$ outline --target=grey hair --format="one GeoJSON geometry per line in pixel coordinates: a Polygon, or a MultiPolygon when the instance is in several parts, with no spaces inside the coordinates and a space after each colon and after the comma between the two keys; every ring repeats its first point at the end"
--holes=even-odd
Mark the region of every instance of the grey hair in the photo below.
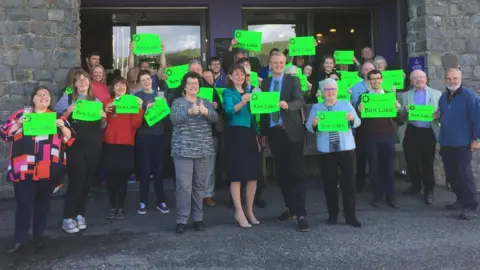
{"type": "Polygon", "coordinates": [[[324,80],[321,88],[323,92],[324,89],[327,85],[336,87],[337,88],[338,88],[338,84],[337,81],[331,78],[328,78],[324,80]]]}
{"type": "Polygon", "coordinates": [[[190,66],[194,64],[197,64],[202,65],[201,61],[200,61],[196,59],[193,59],[189,61],[188,64],[190,66]]]}
{"type": "Polygon", "coordinates": [[[286,75],[287,74],[299,75],[298,72],[297,66],[293,65],[291,66],[289,66],[285,71],[286,75]]]}
{"type": "Polygon", "coordinates": [[[419,69],[412,71],[410,75],[410,80],[413,80],[414,77],[418,75],[417,74],[425,75],[426,78],[427,76],[427,75],[423,70],[419,69]]]}
{"type": "Polygon", "coordinates": [[[373,64],[377,63],[378,62],[382,62],[385,68],[387,67],[387,63],[386,59],[382,56],[376,56],[373,60],[373,64]]]}

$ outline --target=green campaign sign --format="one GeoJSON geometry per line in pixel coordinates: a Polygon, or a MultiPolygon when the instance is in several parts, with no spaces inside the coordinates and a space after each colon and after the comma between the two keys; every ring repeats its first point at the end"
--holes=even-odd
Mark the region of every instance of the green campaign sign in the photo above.
{"type": "Polygon", "coordinates": [[[250,76],[250,84],[255,87],[260,85],[259,80],[258,73],[253,71],[251,71],[250,76]]]}
{"type": "Polygon", "coordinates": [[[295,75],[295,77],[298,77],[300,81],[301,85],[301,90],[304,92],[308,91],[308,83],[307,76],[302,74],[297,74],[299,75],[295,75]]]}
{"type": "Polygon", "coordinates": [[[23,134],[26,136],[33,136],[48,135],[57,134],[57,129],[56,124],[57,114],[54,112],[44,113],[29,113],[24,115],[25,118],[23,124],[23,134]]]}
{"type": "Polygon", "coordinates": [[[312,55],[316,55],[315,42],[314,37],[296,37],[290,39],[289,56],[301,56],[312,55]]]}
{"type": "Polygon", "coordinates": [[[213,88],[205,87],[201,87],[199,90],[198,95],[197,93],[197,98],[201,98],[206,99],[210,102],[214,101],[213,100],[213,93],[214,89],[213,88]]]}
{"type": "Polygon", "coordinates": [[[250,102],[250,109],[252,114],[266,114],[280,111],[279,102],[280,104],[280,92],[256,92],[252,94],[250,102]]]}
{"type": "Polygon", "coordinates": [[[188,71],[189,65],[187,64],[183,64],[185,65],[180,65],[167,68],[165,72],[166,75],[168,76],[167,83],[168,88],[172,89],[173,88],[178,88],[181,84],[183,77],[188,71]]]}
{"type": "Polygon", "coordinates": [[[73,93],[73,88],[71,86],[67,86],[69,87],[66,87],[64,93],[68,95],[73,93]]]}
{"type": "Polygon", "coordinates": [[[75,103],[75,109],[72,116],[74,120],[89,121],[97,121],[101,119],[102,105],[102,103],[97,101],[79,100],[78,99],[75,103]]]}
{"type": "MultiPolygon", "coordinates": [[[[350,101],[351,99],[351,95],[348,91],[348,90],[350,87],[350,82],[348,81],[344,81],[343,79],[339,81],[337,81],[338,92],[337,95],[337,99],[340,100],[345,100],[350,101]]],[[[323,96],[323,92],[320,92],[320,94],[317,98],[318,103],[322,103],[325,101],[323,96]]],[[[321,81],[319,85],[320,85],[320,90],[321,90],[324,83],[324,81],[321,81]]]]}
{"type": "Polygon", "coordinates": [[[387,93],[383,94],[379,93],[380,94],[362,94],[362,103],[364,107],[361,113],[361,118],[392,118],[397,116],[397,110],[395,106],[396,100],[396,93],[387,93]]]}
{"type": "Polygon", "coordinates": [[[260,52],[261,52],[262,46],[262,32],[249,31],[243,30],[235,30],[235,38],[238,42],[235,46],[235,48],[239,48],[244,49],[249,51],[260,52]]]}
{"type": "Polygon", "coordinates": [[[114,102],[116,115],[117,114],[135,114],[139,113],[140,109],[138,98],[135,96],[126,94],[122,96],[121,97],[115,98],[114,102]]]}
{"type": "Polygon", "coordinates": [[[333,132],[331,131],[343,132],[348,131],[349,127],[347,117],[347,112],[345,111],[326,111],[324,112],[318,112],[317,117],[318,115],[319,121],[317,126],[318,130],[318,131],[325,132],[333,132]]]}
{"type": "Polygon", "coordinates": [[[407,105],[409,106],[408,115],[408,120],[411,121],[416,121],[431,122],[433,121],[434,107],[433,105],[416,105],[410,104],[412,105],[407,105]]]}
{"type": "Polygon", "coordinates": [[[149,126],[152,126],[160,121],[168,115],[170,114],[170,108],[164,98],[155,98],[155,102],[153,106],[151,107],[145,112],[144,117],[145,120],[149,126]]]}
{"type": "Polygon", "coordinates": [[[334,56],[336,64],[346,64],[348,65],[353,64],[354,52],[355,51],[340,51],[340,50],[334,52],[334,56]]]}
{"type": "Polygon", "coordinates": [[[136,55],[146,55],[161,54],[162,50],[161,41],[159,36],[155,34],[135,34],[133,37],[134,51],[132,52],[136,55]]]}
{"type": "Polygon", "coordinates": [[[215,88],[215,91],[216,89],[218,96],[219,94],[219,98],[222,104],[224,103],[223,98],[223,90],[224,92],[225,88],[215,88]]]}
{"type": "Polygon", "coordinates": [[[383,71],[382,74],[383,80],[382,85],[382,89],[386,91],[392,91],[392,87],[395,87],[396,90],[402,90],[405,88],[404,83],[404,74],[403,70],[390,70],[386,71],[383,71]]]}

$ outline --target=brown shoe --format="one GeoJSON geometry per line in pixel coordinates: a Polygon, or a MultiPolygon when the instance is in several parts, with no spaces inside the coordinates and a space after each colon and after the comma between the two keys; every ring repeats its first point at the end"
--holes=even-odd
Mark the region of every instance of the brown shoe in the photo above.
{"type": "Polygon", "coordinates": [[[208,198],[204,198],[203,203],[208,206],[212,207],[216,206],[216,201],[211,197],[206,197],[208,198]]]}

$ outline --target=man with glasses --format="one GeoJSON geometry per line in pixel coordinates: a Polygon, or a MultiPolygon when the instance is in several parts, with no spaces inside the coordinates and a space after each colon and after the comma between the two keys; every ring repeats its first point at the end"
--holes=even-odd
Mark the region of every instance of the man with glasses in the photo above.
{"type": "Polygon", "coordinates": [[[398,134],[400,143],[402,143],[407,165],[407,172],[412,185],[406,192],[413,195],[419,194],[423,190],[424,199],[426,204],[431,204],[433,199],[433,189],[435,184],[434,173],[434,162],[436,145],[439,133],[439,121],[408,121],[408,115],[410,108],[416,109],[410,105],[426,105],[433,106],[435,112],[438,108],[438,103],[441,96],[441,92],[427,86],[427,75],[421,70],[414,70],[410,76],[410,80],[414,88],[404,93],[399,96],[401,107],[400,114],[405,124],[399,127],[398,134]]]}
{"type": "Polygon", "coordinates": [[[221,62],[219,58],[217,57],[212,57],[209,64],[209,68],[212,72],[214,76],[214,80],[213,85],[216,88],[225,88],[226,86],[226,75],[224,71],[221,66],[221,62]]]}

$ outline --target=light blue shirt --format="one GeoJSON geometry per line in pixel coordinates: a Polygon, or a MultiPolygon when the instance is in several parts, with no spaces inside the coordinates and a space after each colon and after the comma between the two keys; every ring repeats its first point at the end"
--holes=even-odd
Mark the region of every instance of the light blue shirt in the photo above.
{"type": "Polygon", "coordinates": [[[358,100],[361,95],[362,94],[368,91],[368,85],[366,81],[364,80],[362,80],[362,81],[356,84],[351,88],[352,92],[351,97],[351,102],[352,104],[356,109],[358,100]]]}
{"type": "MultiPolygon", "coordinates": [[[[354,108],[348,101],[344,100],[337,100],[337,103],[331,107],[331,111],[346,111],[354,116],[353,125],[345,132],[338,132],[340,141],[340,151],[347,151],[352,150],[356,148],[355,141],[352,130],[352,128],[356,128],[360,125],[361,121],[356,112],[354,108]]],[[[313,130],[312,124],[313,118],[317,116],[319,112],[328,112],[328,108],[322,103],[314,104],[310,112],[306,125],[307,130],[312,133],[316,133],[316,140],[317,150],[321,153],[330,153],[330,149],[329,132],[321,132],[317,130],[313,130]]]]}
{"type": "MultiPolygon", "coordinates": [[[[274,83],[276,79],[278,82],[278,88],[280,93],[282,88],[282,83],[284,75],[284,73],[282,73],[282,74],[279,78],[275,79],[273,76],[272,78],[270,86],[270,92],[273,92],[274,90],[274,83]]],[[[282,125],[283,123],[281,116],[281,114],[279,111],[279,118],[278,122],[274,122],[272,119],[272,115],[270,113],[270,127],[273,127],[278,125],[282,125]]]]}

